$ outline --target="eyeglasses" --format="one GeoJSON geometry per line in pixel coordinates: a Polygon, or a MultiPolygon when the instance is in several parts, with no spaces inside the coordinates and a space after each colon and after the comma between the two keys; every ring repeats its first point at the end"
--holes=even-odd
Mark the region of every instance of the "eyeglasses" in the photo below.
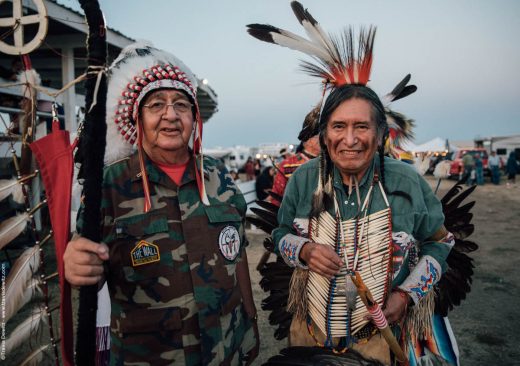
{"type": "Polygon", "coordinates": [[[167,103],[157,101],[159,102],[153,102],[142,106],[149,109],[151,113],[156,114],[161,114],[161,115],[166,113],[169,106],[172,106],[175,112],[181,114],[187,113],[192,107],[194,105],[186,101],[177,101],[173,103],[167,103]]]}

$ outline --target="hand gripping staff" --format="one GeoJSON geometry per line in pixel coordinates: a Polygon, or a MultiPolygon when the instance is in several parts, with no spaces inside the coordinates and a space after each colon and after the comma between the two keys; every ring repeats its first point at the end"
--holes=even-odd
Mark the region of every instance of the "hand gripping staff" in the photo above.
{"type": "Polygon", "coordinates": [[[358,293],[362,301],[371,315],[375,324],[388,344],[391,350],[395,355],[398,361],[403,364],[407,365],[408,361],[406,356],[393,334],[383,313],[378,303],[374,301],[371,293],[367,286],[364,283],[359,273],[356,270],[355,275],[351,275],[351,278],[357,288],[358,293]]]}

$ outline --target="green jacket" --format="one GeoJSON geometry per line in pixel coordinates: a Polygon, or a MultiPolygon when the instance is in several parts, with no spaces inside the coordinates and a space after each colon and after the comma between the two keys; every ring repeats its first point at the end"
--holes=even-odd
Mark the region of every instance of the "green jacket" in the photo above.
{"type": "MultiPolygon", "coordinates": [[[[445,260],[454,242],[451,234],[439,242],[427,241],[441,226],[444,221],[441,204],[435,196],[427,182],[409,165],[394,159],[385,158],[384,172],[386,190],[392,213],[393,256],[392,261],[393,280],[392,287],[398,286],[407,291],[415,302],[421,299],[440,278],[442,270],[446,268],[445,260]],[[400,190],[408,195],[411,201],[399,194],[390,194],[400,190]]],[[[313,159],[297,169],[289,181],[278,215],[279,227],[272,232],[276,249],[289,265],[305,267],[299,260],[299,252],[304,243],[308,242],[308,228],[312,199],[318,184],[319,159],[313,159]]],[[[355,191],[350,199],[345,191],[339,171],[335,168],[333,181],[334,189],[338,199],[342,220],[353,218],[359,212],[355,191]]],[[[372,165],[359,183],[360,195],[362,204],[371,184],[374,170],[379,167],[379,159],[377,154],[372,165]]],[[[374,187],[373,199],[368,212],[370,214],[384,209],[386,205],[378,188],[374,187]]],[[[334,215],[333,209],[329,212],[334,215]]]]}
{"type": "Polygon", "coordinates": [[[150,185],[152,208],[148,213],[143,213],[144,196],[137,153],[131,157],[108,166],[104,172],[102,209],[103,213],[103,242],[108,245],[110,257],[107,266],[106,277],[111,299],[111,365],[204,365],[239,364],[241,358],[256,344],[252,325],[244,310],[235,272],[236,266],[247,243],[244,233],[245,200],[222,163],[208,157],[204,157],[204,177],[210,206],[201,204],[195,178],[194,159],[190,160],[179,187],[147,158],[145,163],[150,185]]]}

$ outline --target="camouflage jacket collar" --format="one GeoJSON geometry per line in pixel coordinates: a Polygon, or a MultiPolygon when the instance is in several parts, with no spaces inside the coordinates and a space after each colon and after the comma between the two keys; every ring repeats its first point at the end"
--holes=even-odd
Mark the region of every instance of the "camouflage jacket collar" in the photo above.
{"type": "MultiPolygon", "coordinates": [[[[152,160],[144,153],[145,168],[150,182],[154,184],[158,184],[166,187],[170,189],[176,189],[177,185],[169,178],[167,174],[154,164],[152,160]]],[[[190,151],[190,160],[189,160],[182,178],[181,186],[196,180],[195,171],[195,160],[190,151]]],[[[134,182],[142,179],[140,170],[138,153],[136,152],[130,157],[129,166],[131,173],[133,183],[134,182]]],[[[207,172],[204,170],[204,177],[207,178],[207,172]]]]}

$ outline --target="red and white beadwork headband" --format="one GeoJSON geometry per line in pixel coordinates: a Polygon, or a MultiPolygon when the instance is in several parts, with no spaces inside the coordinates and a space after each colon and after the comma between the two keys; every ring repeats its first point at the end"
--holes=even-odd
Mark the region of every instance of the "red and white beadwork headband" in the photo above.
{"type": "Polygon", "coordinates": [[[117,103],[121,106],[116,112],[114,121],[117,125],[118,130],[127,142],[133,145],[137,139],[137,130],[135,124],[137,116],[139,104],[147,94],[154,90],[162,88],[170,88],[185,91],[192,99],[196,104],[196,93],[194,87],[185,73],[176,66],[167,65],[156,65],[148,69],[143,70],[142,75],[133,77],[135,83],[128,83],[126,89],[121,93],[122,97],[117,103]]]}

